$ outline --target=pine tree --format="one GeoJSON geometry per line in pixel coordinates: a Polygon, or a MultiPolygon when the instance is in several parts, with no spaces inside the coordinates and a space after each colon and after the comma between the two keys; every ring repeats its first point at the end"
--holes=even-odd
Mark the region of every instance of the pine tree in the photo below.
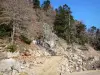
{"type": "Polygon", "coordinates": [[[54,30],[55,30],[57,35],[59,36],[63,36],[61,37],[65,38],[64,34],[65,30],[65,25],[66,23],[65,18],[65,14],[63,14],[64,12],[63,7],[61,6],[57,9],[58,11],[56,15],[56,18],[54,24],[54,30]]]}
{"type": "Polygon", "coordinates": [[[72,27],[74,20],[72,15],[71,14],[70,8],[65,4],[66,5],[61,6],[57,9],[56,10],[56,14],[57,12],[56,17],[54,24],[54,29],[57,35],[65,39],[66,41],[67,39],[67,42],[71,43],[71,39],[73,38],[72,33],[72,27]]]}
{"type": "Polygon", "coordinates": [[[40,8],[40,0],[33,0],[33,4],[34,8],[40,8]]]}
{"type": "Polygon", "coordinates": [[[50,7],[51,3],[50,0],[47,0],[43,2],[42,7],[46,12],[50,7]]]}

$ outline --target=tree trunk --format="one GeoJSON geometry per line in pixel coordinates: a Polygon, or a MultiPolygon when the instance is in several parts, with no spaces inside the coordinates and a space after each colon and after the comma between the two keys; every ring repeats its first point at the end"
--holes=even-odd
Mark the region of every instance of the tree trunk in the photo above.
{"type": "Polygon", "coordinates": [[[69,15],[69,36],[68,34],[69,39],[68,37],[69,43],[71,42],[70,39],[71,34],[70,23],[70,13],[69,15]]]}
{"type": "Polygon", "coordinates": [[[11,42],[12,46],[14,44],[14,40],[15,32],[15,24],[13,22],[13,29],[11,37],[12,38],[11,42]]]}

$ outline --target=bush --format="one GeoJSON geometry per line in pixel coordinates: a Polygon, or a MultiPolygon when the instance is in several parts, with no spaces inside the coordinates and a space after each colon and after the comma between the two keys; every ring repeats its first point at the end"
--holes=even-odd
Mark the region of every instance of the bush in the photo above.
{"type": "Polygon", "coordinates": [[[17,50],[17,46],[15,45],[10,45],[6,48],[10,50],[9,51],[13,53],[14,52],[17,50]]]}
{"type": "Polygon", "coordinates": [[[12,31],[12,29],[9,25],[3,24],[1,25],[0,26],[0,37],[10,36],[12,31]]]}
{"type": "Polygon", "coordinates": [[[21,34],[20,39],[27,44],[29,44],[33,41],[29,39],[25,36],[23,35],[22,35],[21,34]]]}

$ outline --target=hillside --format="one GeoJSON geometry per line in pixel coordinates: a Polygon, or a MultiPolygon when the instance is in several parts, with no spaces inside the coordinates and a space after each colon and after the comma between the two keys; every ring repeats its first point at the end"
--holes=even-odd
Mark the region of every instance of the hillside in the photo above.
{"type": "Polygon", "coordinates": [[[76,21],[70,12],[72,12],[71,11],[67,5],[61,6],[58,9],[54,10],[49,1],[50,0],[44,1],[45,2],[41,7],[38,1],[39,0],[0,0],[0,75],[79,75],[77,74],[86,75],[93,75],[91,74],[99,75],[100,71],[100,52],[96,50],[99,50],[99,31],[98,29],[93,32],[86,32],[85,27],[85,25],[79,21],[76,21]],[[34,2],[37,1],[36,3],[34,2]],[[47,4],[45,3],[48,2],[47,4]],[[98,35],[97,33],[98,30],[98,35]]]}

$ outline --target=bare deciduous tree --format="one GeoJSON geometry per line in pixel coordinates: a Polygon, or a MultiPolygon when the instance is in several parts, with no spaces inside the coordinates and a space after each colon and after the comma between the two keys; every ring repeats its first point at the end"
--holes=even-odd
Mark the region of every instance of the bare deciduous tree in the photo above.
{"type": "Polygon", "coordinates": [[[12,22],[12,27],[13,29],[11,39],[12,39],[11,43],[13,44],[14,43],[14,39],[16,32],[19,33],[23,33],[24,29],[22,32],[22,28],[24,28],[31,24],[32,24],[32,18],[33,10],[29,7],[31,6],[29,0],[4,0],[6,1],[2,1],[2,5],[5,9],[5,10],[9,16],[12,22]]]}

